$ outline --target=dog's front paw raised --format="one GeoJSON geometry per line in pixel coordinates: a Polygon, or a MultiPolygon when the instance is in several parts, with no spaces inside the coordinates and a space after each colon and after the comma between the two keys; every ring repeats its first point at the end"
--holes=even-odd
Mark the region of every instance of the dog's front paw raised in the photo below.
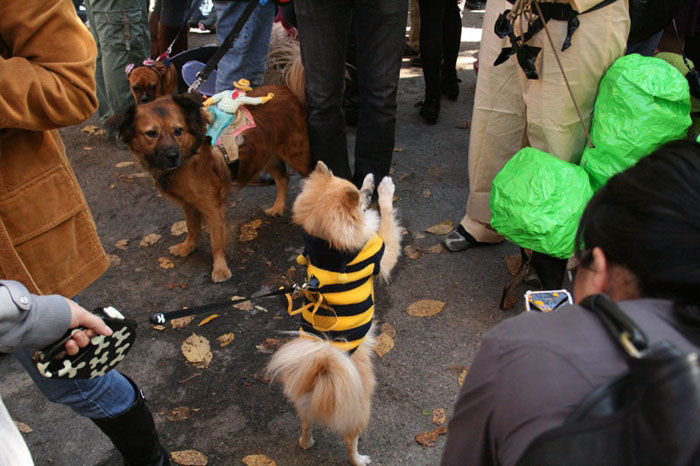
{"type": "Polygon", "coordinates": [[[180,257],[185,257],[189,255],[195,249],[195,244],[186,240],[181,243],[170,247],[169,250],[170,254],[180,257]]]}
{"type": "Polygon", "coordinates": [[[375,187],[374,180],[374,176],[371,172],[365,176],[365,177],[362,184],[361,190],[368,190],[370,193],[374,191],[375,187]]]}
{"type": "Polygon", "coordinates": [[[393,197],[395,190],[395,186],[391,177],[385,176],[382,180],[377,190],[378,196],[378,203],[381,209],[387,208],[391,209],[393,201],[393,197]]]}

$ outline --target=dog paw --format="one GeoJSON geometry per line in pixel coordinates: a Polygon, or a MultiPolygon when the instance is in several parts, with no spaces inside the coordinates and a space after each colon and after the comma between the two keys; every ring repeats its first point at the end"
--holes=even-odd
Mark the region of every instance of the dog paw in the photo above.
{"type": "Polygon", "coordinates": [[[175,256],[181,257],[185,257],[189,255],[194,249],[195,245],[186,241],[179,244],[169,247],[169,253],[175,256]]]}
{"type": "Polygon", "coordinates": [[[274,204],[271,208],[264,209],[265,214],[272,217],[282,216],[284,211],[284,206],[280,207],[276,207],[274,204]]]}
{"type": "Polygon", "coordinates": [[[380,206],[391,207],[393,201],[393,197],[395,190],[395,186],[391,177],[385,176],[382,180],[377,190],[378,196],[378,202],[380,206]]]}
{"type": "Polygon", "coordinates": [[[374,177],[372,173],[368,173],[365,177],[362,184],[361,191],[367,190],[371,193],[370,194],[374,191],[375,187],[374,181],[374,177]]]}
{"type": "Polygon", "coordinates": [[[225,281],[231,278],[232,274],[229,268],[225,266],[220,268],[215,268],[212,273],[211,278],[212,282],[216,283],[220,283],[225,281]]]}
{"type": "Polygon", "coordinates": [[[302,449],[309,449],[314,446],[315,442],[315,440],[311,437],[310,437],[307,442],[303,437],[299,437],[299,444],[302,449]]]}
{"type": "Polygon", "coordinates": [[[356,454],[351,460],[352,464],[355,466],[365,466],[371,463],[371,459],[368,455],[364,455],[356,454]]]}

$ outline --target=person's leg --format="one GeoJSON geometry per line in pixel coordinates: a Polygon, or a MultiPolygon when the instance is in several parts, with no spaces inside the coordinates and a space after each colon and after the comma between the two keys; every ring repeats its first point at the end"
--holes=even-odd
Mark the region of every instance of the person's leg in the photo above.
{"type": "Polygon", "coordinates": [[[441,83],[441,91],[451,100],[456,100],[459,93],[459,81],[457,77],[456,66],[459,50],[461,43],[461,30],[462,26],[460,12],[457,0],[444,0],[444,8],[442,36],[443,40],[442,50],[441,83]]]}
{"type": "Polygon", "coordinates": [[[308,128],[311,152],[314,163],[319,160],[323,161],[336,175],[351,180],[352,176],[348,160],[345,122],[341,104],[344,84],[344,68],[346,49],[346,41],[352,13],[350,0],[295,0],[295,11],[298,24],[301,56],[306,78],[306,96],[308,128]]]}
{"type": "Polygon", "coordinates": [[[420,114],[428,124],[435,124],[439,115],[441,94],[440,85],[440,71],[443,53],[443,26],[445,10],[445,1],[425,0],[419,0],[419,6],[421,18],[420,43],[420,51],[425,87],[425,95],[420,114]]]}
{"type": "Polygon", "coordinates": [[[398,83],[404,44],[405,28],[407,16],[407,0],[364,0],[356,2],[355,14],[358,33],[358,52],[357,56],[359,91],[358,115],[359,119],[355,147],[355,165],[353,180],[357,186],[361,186],[364,176],[373,172],[376,181],[389,174],[393,154],[396,122],[396,102],[398,83]]]}
{"type": "Polygon", "coordinates": [[[409,31],[408,39],[406,44],[410,50],[410,53],[414,55],[419,51],[420,17],[418,0],[409,0],[409,11],[408,15],[409,31]]]}
{"type": "Polygon", "coordinates": [[[187,50],[188,46],[188,28],[184,24],[186,20],[186,16],[191,10],[189,0],[159,0],[161,7],[158,26],[158,41],[159,55],[166,52],[168,48],[172,44],[171,56],[187,50]]]}
{"type": "Polygon", "coordinates": [[[90,25],[97,39],[99,45],[100,61],[97,66],[101,71],[104,84],[104,92],[100,101],[100,117],[103,121],[133,100],[129,88],[129,84],[125,77],[125,66],[131,63],[140,63],[150,55],[150,40],[148,26],[146,3],[142,0],[86,0],[86,6],[91,15],[90,25]]]}
{"type": "MultiPolygon", "coordinates": [[[[258,5],[246,22],[238,37],[232,46],[224,55],[217,66],[216,92],[233,88],[233,82],[243,78],[248,79],[253,87],[262,86],[267,66],[267,62],[272,25],[276,9],[275,2],[269,2],[264,6],[258,5]]],[[[245,9],[247,2],[229,2],[215,1],[217,20],[216,32],[218,40],[223,43],[245,9]]]]}

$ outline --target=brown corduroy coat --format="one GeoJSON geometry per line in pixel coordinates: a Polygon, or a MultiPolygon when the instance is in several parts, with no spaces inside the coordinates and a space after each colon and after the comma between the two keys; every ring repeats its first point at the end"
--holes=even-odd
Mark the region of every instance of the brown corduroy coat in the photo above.
{"type": "Polygon", "coordinates": [[[96,232],[96,227],[83,194],[67,158],[57,128],[78,124],[91,116],[97,108],[94,79],[96,46],[90,33],[80,21],[70,0],[26,0],[22,2],[0,2],[0,144],[0,277],[20,281],[32,292],[42,294],[60,294],[70,297],[77,294],[100,276],[108,268],[108,261],[96,232]]]}

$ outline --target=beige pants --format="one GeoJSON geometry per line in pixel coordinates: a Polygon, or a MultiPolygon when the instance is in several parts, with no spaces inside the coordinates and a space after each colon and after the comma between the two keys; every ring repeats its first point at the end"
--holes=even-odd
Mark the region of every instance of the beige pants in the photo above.
{"type": "MultiPolygon", "coordinates": [[[[567,161],[578,163],[586,143],[586,138],[545,31],[539,31],[527,44],[542,48],[535,63],[540,79],[527,80],[514,55],[498,66],[492,66],[502,48],[510,46],[509,39],[499,39],[494,32],[494,24],[499,14],[513,5],[504,0],[488,0],[483,25],[483,34],[479,56],[479,70],[472,118],[468,160],[469,180],[469,195],[462,225],[476,240],[491,243],[502,241],[503,237],[490,227],[491,215],[489,201],[492,181],[510,158],[521,148],[529,146],[545,151],[567,161]]],[[[567,26],[566,21],[550,20],[547,24],[586,127],[590,128],[591,116],[600,80],[609,66],[624,53],[629,29],[628,0],[618,0],[612,4],[579,16],[580,25],[572,37],[572,44],[566,51],[560,52],[567,26]]],[[[520,34],[519,24],[516,20],[516,34],[520,34]]]]}

